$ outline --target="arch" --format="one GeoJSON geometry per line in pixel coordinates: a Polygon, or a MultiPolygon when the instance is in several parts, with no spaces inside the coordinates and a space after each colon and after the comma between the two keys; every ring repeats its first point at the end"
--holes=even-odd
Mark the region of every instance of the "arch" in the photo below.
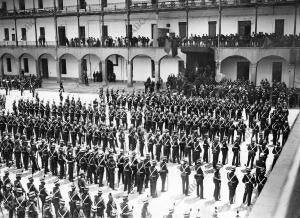
{"type": "Polygon", "coordinates": [[[165,55],[159,60],[160,76],[160,78],[164,81],[162,82],[166,82],[169,76],[169,75],[173,74],[176,76],[177,76],[179,72],[183,73],[184,67],[184,61],[181,57],[177,56],[174,57],[170,55],[165,55]]]}
{"type": "Polygon", "coordinates": [[[18,60],[16,57],[9,53],[5,53],[3,54],[2,55],[0,61],[2,61],[2,69],[1,69],[4,75],[18,75],[19,73],[18,64],[17,66],[18,60]]]}
{"type": "Polygon", "coordinates": [[[38,75],[39,71],[38,73],[37,65],[37,61],[34,56],[28,53],[23,53],[19,56],[18,61],[19,59],[20,63],[21,74],[25,73],[24,74],[25,76],[34,75],[38,75]]]}
{"type": "Polygon", "coordinates": [[[243,56],[237,55],[232,55],[234,56],[229,56],[222,60],[221,63],[221,70],[220,72],[225,75],[226,78],[232,80],[249,80],[250,76],[250,60],[243,56]]]}
{"type": "Polygon", "coordinates": [[[150,78],[154,78],[155,76],[155,65],[154,61],[149,55],[139,54],[137,55],[135,55],[131,60],[132,65],[132,69],[133,81],[140,81],[145,82],[150,76],[150,78]]]}
{"type": "Polygon", "coordinates": [[[289,63],[287,59],[281,56],[275,55],[269,55],[260,59],[257,63],[257,78],[256,83],[258,84],[262,81],[260,80],[266,79],[270,82],[276,81],[285,82],[287,86],[289,85],[289,81],[290,77],[289,72],[289,63]]]}
{"type": "Polygon", "coordinates": [[[60,74],[62,78],[79,78],[79,73],[78,62],[77,58],[73,55],[69,53],[63,53],[59,58],[59,68],[60,74]]]}
{"type": "Polygon", "coordinates": [[[124,57],[124,56],[117,54],[111,54],[105,58],[105,65],[106,67],[105,72],[107,77],[106,77],[109,82],[116,81],[126,81],[127,79],[127,61],[124,57]]]}
{"type": "Polygon", "coordinates": [[[94,77],[93,78],[94,73],[102,72],[101,71],[101,60],[99,56],[95,54],[89,53],[90,54],[86,54],[81,58],[82,66],[83,70],[86,72],[89,79],[93,79],[94,77]]]}
{"type": "Polygon", "coordinates": [[[54,57],[50,54],[48,53],[44,53],[40,55],[38,59],[38,69],[39,75],[43,77],[44,78],[55,77],[57,76],[56,61],[54,57]]]}

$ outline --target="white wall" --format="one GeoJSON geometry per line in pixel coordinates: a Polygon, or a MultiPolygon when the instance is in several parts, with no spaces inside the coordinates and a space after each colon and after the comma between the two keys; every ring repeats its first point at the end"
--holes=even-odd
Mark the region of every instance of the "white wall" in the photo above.
{"type": "Polygon", "coordinates": [[[221,73],[225,75],[226,78],[232,80],[236,80],[237,78],[237,62],[248,62],[247,60],[241,57],[232,57],[225,59],[221,64],[221,73]]]}
{"type": "Polygon", "coordinates": [[[44,27],[45,31],[45,37],[46,41],[50,42],[55,42],[55,32],[54,19],[52,18],[37,18],[37,39],[39,39],[40,35],[40,27],[44,27]]]}
{"type": "Polygon", "coordinates": [[[16,60],[13,56],[9,55],[5,55],[2,57],[3,59],[2,58],[3,62],[3,66],[4,74],[7,75],[16,75],[18,74],[18,70],[16,64],[16,60]],[[7,71],[7,58],[10,58],[11,60],[11,67],[12,71],[10,72],[7,71]]]}
{"type": "Polygon", "coordinates": [[[67,60],[66,61],[67,74],[61,74],[62,78],[79,78],[78,67],[78,61],[72,56],[68,55],[64,55],[63,58],[67,60]]]}
{"type": "Polygon", "coordinates": [[[178,63],[179,59],[177,58],[170,57],[166,57],[162,59],[160,63],[160,77],[162,78],[163,82],[166,82],[169,75],[174,74],[176,77],[179,72],[179,65],[178,63]]]}
{"type": "Polygon", "coordinates": [[[275,57],[267,57],[269,58],[265,58],[260,61],[259,62],[257,68],[257,80],[256,84],[259,84],[262,79],[268,79],[268,81],[272,82],[272,63],[275,62],[282,62],[282,82],[285,82],[288,87],[289,83],[289,79],[288,64],[284,59],[275,57]]]}
{"type": "Polygon", "coordinates": [[[24,54],[21,59],[20,61],[22,62],[20,64],[21,70],[24,70],[24,58],[28,58],[28,63],[29,71],[27,74],[25,71],[25,76],[27,76],[31,74],[32,75],[37,75],[37,70],[36,63],[35,59],[31,56],[27,54],[24,54]]]}
{"type": "Polygon", "coordinates": [[[151,59],[148,57],[141,57],[137,56],[139,57],[135,57],[132,62],[133,66],[133,81],[146,81],[149,76],[151,79],[152,71],[151,73],[152,68],[151,63],[151,59]]]}
{"type": "Polygon", "coordinates": [[[296,66],[295,77],[295,88],[300,88],[300,64],[299,62],[296,66]]]}
{"type": "Polygon", "coordinates": [[[87,74],[89,78],[93,79],[93,73],[97,71],[101,72],[100,71],[99,66],[100,66],[100,62],[99,58],[95,57],[97,56],[92,55],[88,55],[84,58],[87,62],[87,74]]]}
{"type": "MultiPolygon", "coordinates": [[[[118,59],[118,65],[113,67],[115,68],[113,69],[115,74],[116,74],[116,80],[122,81],[120,80],[122,80],[126,81],[127,79],[127,63],[125,59],[123,57],[119,56],[118,59]]],[[[115,55],[112,55],[107,59],[113,62],[115,65],[116,59],[115,55]]]]}
{"type": "Polygon", "coordinates": [[[40,70],[42,74],[41,59],[44,58],[48,60],[48,69],[49,77],[57,77],[56,64],[55,60],[52,56],[45,54],[41,56],[40,59],[40,70]]]}
{"type": "Polygon", "coordinates": [[[17,19],[17,25],[18,37],[18,41],[21,41],[22,37],[22,33],[21,30],[22,28],[26,28],[26,31],[27,41],[30,41],[35,42],[35,32],[34,19],[17,19]]]}

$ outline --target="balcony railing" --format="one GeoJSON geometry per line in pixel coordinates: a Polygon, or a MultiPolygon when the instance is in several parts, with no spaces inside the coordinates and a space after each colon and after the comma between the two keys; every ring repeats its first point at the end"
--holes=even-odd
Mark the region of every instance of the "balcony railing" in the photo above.
{"type": "MultiPolygon", "coordinates": [[[[160,2],[156,4],[152,4],[150,0],[146,1],[134,2],[130,5],[130,11],[145,11],[154,9],[163,10],[177,10],[184,9],[187,7],[194,9],[203,8],[217,7],[219,4],[219,0],[171,0],[160,2]]],[[[261,6],[265,6],[269,5],[273,6],[279,5],[299,3],[299,0],[221,0],[221,6],[224,7],[247,6],[256,5],[261,6]]],[[[0,9],[0,17],[9,17],[13,15],[22,16],[47,15],[54,13],[54,7],[49,7],[42,9],[34,9],[30,8],[25,10],[4,10],[0,9]]],[[[106,7],[102,8],[106,12],[126,12],[126,6],[125,2],[113,3],[108,3],[106,7]]],[[[101,4],[89,4],[85,8],[79,9],[80,14],[84,13],[99,12],[101,11],[101,4]]],[[[70,6],[65,6],[61,9],[57,9],[57,15],[73,14],[77,12],[77,5],[72,5],[70,6]]]]}

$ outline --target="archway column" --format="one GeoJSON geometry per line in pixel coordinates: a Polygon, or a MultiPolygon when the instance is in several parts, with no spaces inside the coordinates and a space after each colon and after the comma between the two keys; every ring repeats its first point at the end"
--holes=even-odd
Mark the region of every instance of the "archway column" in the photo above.
{"type": "Polygon", "coordinates": [[[60,83],[61,81],[61,75],[60,64],[60,60],[57,56],[55,59],[55,63],[57,76],[57,82],[60,83]]]}
{"type": "Polygon", "coordinates": [[[159,82],[160,76],[160,65],[159,61],[155,61],[154,64],[155,62],[155,82],[157,85],[158,80],[159,82]]]}
{"type": "Polygon", "coordinates": [[[104,85],[106,86],[108,84],[107,73],[107,61],[103,61],[99,64],[101,65],[101,69],[103,84],[104,85]]]}
{"type": "Polygon", "coordinates": [[[256,62],[254,63],[250,63],[249,68],[249,77],[250,81],[254,83],[254,85],[256,85],[257,75],[257,64],[256,62]]]}
{"type": "Polygon", "coordinates": [[[0,58],[0,78],[3,78],[4,74],[4,69],[3,62],[3,58],[4,57],[0,58]]]}
{"type": "Polygon", "coordinates": [[[128,87],[132,87],[133,85],[133,72],[132,65],[132,61],[128,61],[127,64],[127,83],[128,87]]]}
{"type": "Polygon", "coordinates": [[[77,61],[78,71],[78,80],[81,85],[83,83],[82,70],[82,60],[81,59],[77,61]]]}
{"type": "Polygon", "coordinates": [[[295,83],[294,79],[295,79],[296,68],[295,64],[289,64],[288,69],[289,78],[289,82],[288,86],[289,88],[293,88],[294,86],[294,81],[295,83]]]}

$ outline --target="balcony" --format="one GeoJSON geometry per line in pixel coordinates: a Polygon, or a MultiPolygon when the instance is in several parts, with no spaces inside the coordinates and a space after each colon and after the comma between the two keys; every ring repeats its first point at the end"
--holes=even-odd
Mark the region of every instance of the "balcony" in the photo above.
{"type": "MultiPolygon", "coordinates": [[[[219,0],[172,0],[161,2],[156,4],[152,4],[150,0],[146,1],[135,2],[130,5],[130,9],[131,13],[140,13],[152,11],[178,11],[188,9],[192,10],[203,9],[215,8],[219,7],[219,0]]],[[[299,1],[295,0],[221,0],[221,7],[226,8],[234,7],[275,6],[292,5],[299,4],[299,1]]],[[[31,8],[24,10],[0,10],[0,19],[11,19],[13,15],[18,18],[30,17],[34,17],[53,16],[55,9],[54,7],[49,7],[47,8],[39,9],[35,9],[31,8]]],[[[82,15],[96,14],[107,13],[126,13],[127,10],[125,2],[118,3],[108,3],[107,6],[102,9],[100,4],[92,4],[88,5],[84,8],[79,8],[79,13],[82,15]]],[[[77,5],[72,5],[70,6],[65,6],[62,8],[57,8],[56,12],[58,16],[73,16],[77,14],[77,5]]]]}

